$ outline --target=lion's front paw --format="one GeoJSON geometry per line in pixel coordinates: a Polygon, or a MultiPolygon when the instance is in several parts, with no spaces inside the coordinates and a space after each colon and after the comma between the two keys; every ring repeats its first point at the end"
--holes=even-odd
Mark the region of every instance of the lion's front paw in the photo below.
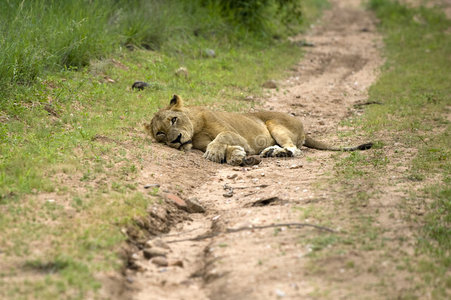
{"type": "Polygon", "coordinates": [[[237,166],[242,164],[245,158],[246,154],[246,153],[243,147],[239,146],[229,146],[227,149],[227,163],[237,166]]]}
{"type": "Polygon", "coordinates": [[[219,143],[210,143],[207,147],[206,151],[203,156],[203,157],[208,159],[214,162],[221,163],[225,163],[227,145],[219,143]]]}

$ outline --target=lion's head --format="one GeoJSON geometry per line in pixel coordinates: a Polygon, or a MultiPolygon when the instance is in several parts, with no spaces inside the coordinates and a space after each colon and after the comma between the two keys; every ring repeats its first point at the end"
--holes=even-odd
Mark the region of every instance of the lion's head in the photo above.
{"type": "Polygon", "coordinates": [[[150,124],[145,124],[146,129],[158,143],[164,143],[173,148],[186,151],[192,148],[193,125],[183,108],[183,104],[182,100],[178,95],[174,95],[168,107],[157,112],[152,119],[150,124]]]}

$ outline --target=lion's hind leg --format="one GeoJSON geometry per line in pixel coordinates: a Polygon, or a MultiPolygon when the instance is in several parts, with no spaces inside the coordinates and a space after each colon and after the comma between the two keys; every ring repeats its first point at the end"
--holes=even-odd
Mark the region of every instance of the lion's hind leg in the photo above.
{"type": "Polygon", "coordinates": [[[301,150],[297,148],[297,133],[294,133],[284,125],[279,123],[277,120],[270,120],[265,123],[271,135],[274,139],[278,145],[268,147],[261,152],[261,156],[266,157],[294,157],[299,156],[302,154],[301,150]]]}
{"type": "Polygon", "coordinates": [[[291,151],[287,151],[286,149],[276,145],[265,148],[260,154],[260,156],[265,157],[289,157],[293,156],[291,151]]]}

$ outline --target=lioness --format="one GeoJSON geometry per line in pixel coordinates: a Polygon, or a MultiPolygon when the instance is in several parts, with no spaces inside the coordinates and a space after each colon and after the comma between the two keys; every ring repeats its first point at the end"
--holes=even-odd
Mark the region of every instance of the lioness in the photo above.
{"type": "Polygon", "coordinates": [[[150,124],[145,124],[146,129],[156,141],[177,149],[186,151],[192,148],[205,152],[204,157],[212,161],[220,163],[228,163],[232,165],[241,165],[246,164],[246,156],[258,154],[263,157],[286,157],[299,156],[301,152],[300,147],[304,146],[320,150],[344,151],[365,150],[372,147],[372,143],[363,144],[357,147],[337,148],[315,140],[305,134],[301,120],[284,113],[266,111],[251,113],[216,112],[202,107],[185,107],[182,100],[178,95],[174,95],[170,102],[168,107],[157,112],[152,119],[150,124]]]}

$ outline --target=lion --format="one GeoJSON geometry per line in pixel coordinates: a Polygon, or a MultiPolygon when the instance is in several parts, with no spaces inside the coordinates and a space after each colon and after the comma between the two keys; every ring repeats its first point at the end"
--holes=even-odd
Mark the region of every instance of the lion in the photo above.
{"type": "Polygon", "coordinates": [[[204,157],[214,162],[235,165],[244,165],[249,164],[249,157],[257,155],[264,157],[296,157],[301,155],[301,146],[320,150],[341,151],[350,151],[371,149],[373,143],[367,143],[354,147],[333,147],[312,138],[305,133],[302,122],[297,118],[285,113],[265,111],[248,113],[218,112],[202,107],[187,107],[183,105],[183,100],[177,94],[170,101],[169,106],[156,113],[149,124],[145,124],[145,128],[157,142],[166,144],[170,147],[189,152],[192,148],[204,151],[204,157]]]}

